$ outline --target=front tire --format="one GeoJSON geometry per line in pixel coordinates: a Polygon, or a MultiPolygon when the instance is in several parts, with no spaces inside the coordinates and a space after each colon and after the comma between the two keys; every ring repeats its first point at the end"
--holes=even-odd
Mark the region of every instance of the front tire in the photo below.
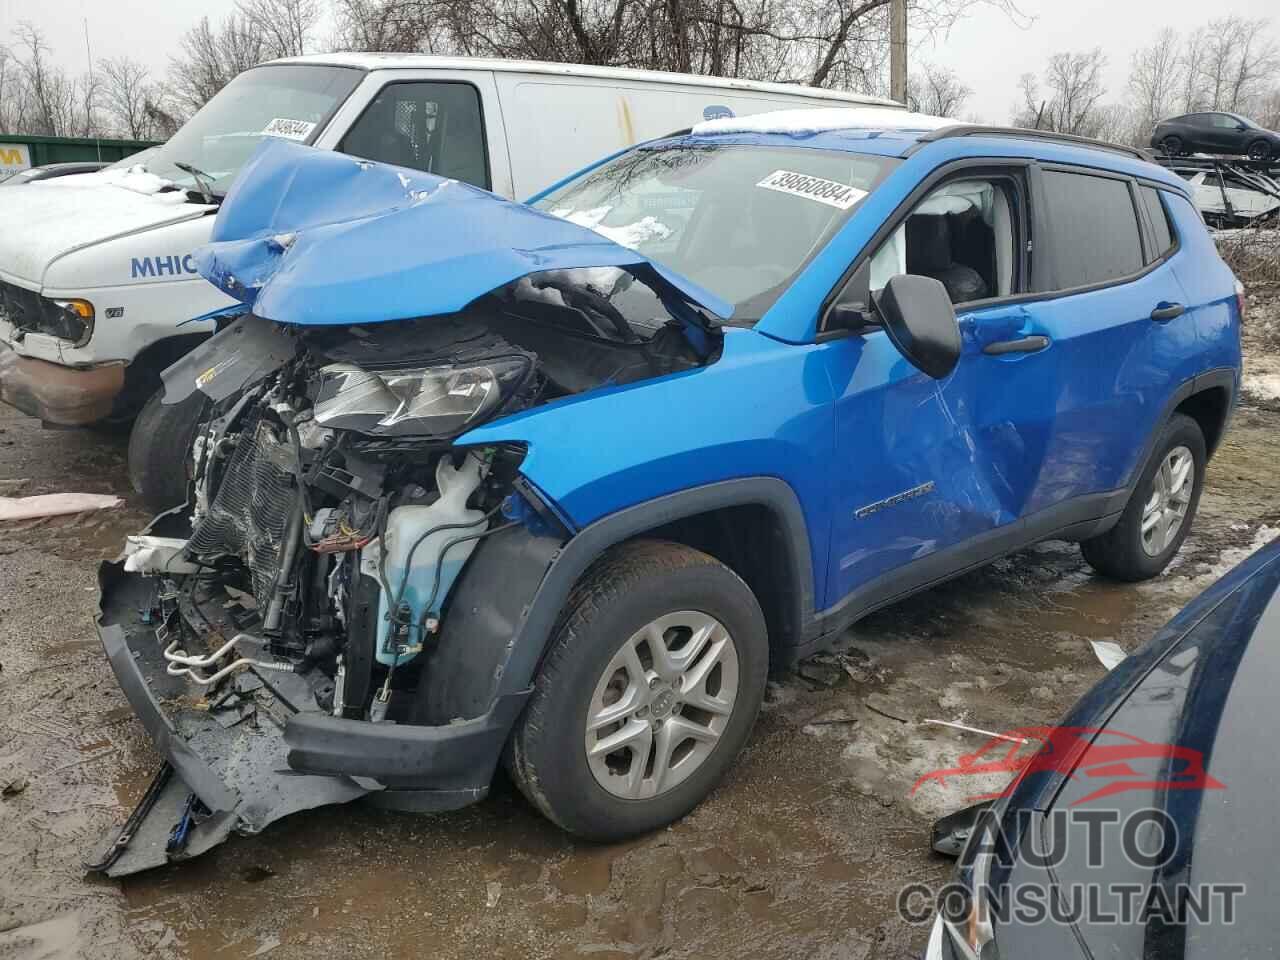
{"type": "Polygon", "coordinates": [[[571,594],[534,685],[532,697],[512,737],[504,761],[518,788],[545,816],[569,832],[594,841],[616,841],[655,830],[687,814],[713,789],[743,747],[762,702],[768,666],[768,642],[765,621],[753,593],[733,571],[704,553],[677,543],[637,540],[614,549],[590,569],[571,594]]]}
{"type": "Polygon", "coordinates": [[[152,395],[135,420],[129,441],[128,466],[131,483],[151,509],[160,512],[182,504],[187,499],[190,477],[191,449],[196,429],[203,418],[206,407],[205,395],[196,392],[176,404],[163,404],[161,390],[152,395]]]}
{"type": "Polygon", "coordinates": [[[1247,152],[1247,156],[1251,160],[1259,162],[1264,162],[1271,158],[1272,152],[1272,148],[1271,144],[1264,140],[1257,140],[1249,145],[1247,152]]]}
{"type": "Polygon", "coordinates": [[[1191,527],[1202,491],[1206,459],[1206,449],[1202,431],[1194,419],[1182,414],[1174,414],[1166,425],[1119,521],[1109,532],[1080,544],[1085,559],[1097,572],[1116,579],[1134,582],[1149,579],[1160,574],[1178,552],[1191,527]]]}

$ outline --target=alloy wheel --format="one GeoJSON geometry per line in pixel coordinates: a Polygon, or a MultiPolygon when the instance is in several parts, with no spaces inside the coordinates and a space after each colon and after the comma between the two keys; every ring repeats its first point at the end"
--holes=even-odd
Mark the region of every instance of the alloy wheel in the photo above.
{"type": "Polygon", "coordinates": [[[589,767],[598,784],[616,797],[636,800],[652,798],[672,790],[702,766],[715,749],[728,724],[739,690],[739,659],[732,636],[720,621],[700,611],[679,611],[662,616],[640,629],[620,646],[601,675],[589,704],[585,734],[585,749],[589,767]]]}
{"type": "Polygon", "coordinates": [[[1154,478],[1152,489],[1142,515],[1141,536],[1144,552],[1153,557],[1161,555],[1175,540],[1185,520],[1195,488],[1195,460],[1187,446],[1177,446],[1166,454],[1154,478]]]}

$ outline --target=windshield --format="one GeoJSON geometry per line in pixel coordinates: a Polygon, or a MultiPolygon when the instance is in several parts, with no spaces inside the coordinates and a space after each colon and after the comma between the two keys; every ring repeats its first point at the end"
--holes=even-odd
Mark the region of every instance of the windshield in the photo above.
{"type": "MultiPolygon", "coordinates": [[[[200,189],[194,177],[175,164],[184,164],[208,174],[208,185],[215,194],[225,194],[236,174],[265,136],[274,136],[310,144],[336,109],[341,105],[364,76],[362,71],[342,67],[301,65],[278,65],[254,68],[238,75],[167,141],[142,161],[149,171],[189,189],[200,189]]],[[[121,162],[120,166],[135,166],[140,160],[134,156],[121,162]]]]}
{"type": "Polygon", "coordinates": [[[900,162],[891,158],[814,149],[731,144],[690,143],[634,150],[588,172],[537,201],[536,207],[589,228],[662,264],[735,305],[734,322],[757,321],[864,198],[900,162]]]}

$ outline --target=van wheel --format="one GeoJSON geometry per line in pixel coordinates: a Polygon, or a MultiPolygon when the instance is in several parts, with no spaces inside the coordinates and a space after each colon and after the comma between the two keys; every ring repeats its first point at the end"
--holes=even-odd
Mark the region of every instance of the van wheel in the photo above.
{"type": "Polygon", "coordinates": [[[206,406],[205,396],[197,392],[176,404],[162,404],[162,391],[156,391],[145,404],[135,421],[130,435],[128,451],[128,466],[131,483],[149,507],[159,512],[182,504],[187,499],[190,477],[191,449],[195,431],[203,417],[206,406]]]}
{"type": "Polygon", "coordinates": [[[1176,554],[1189,531],[1197,509],[1202,490],[1206,459],[1205,442],[1200,428],[1194,420],[1184,414],[1175,414],[1165,426],[1154,452],[1116,526],[1101,536],[1082,542],[1081,547],[1085,559],[1099,573],[1122,580],[1141,581],[1160,574],[1176,554]]]}
{"type": "Polygon", "coordinates": [[[1183,153],[1184,147],[1183,142],[1179,136],[1168,136],[1161,142],[1161,146],[1165,154],[1170,157],[1178,157],[1183,153]]]}
{"type": "Polygon", "coordinates": [[[684,816],[712,790],[745,744],[762,701],[768,666],[768,641],[765,621],[753,593],[734,572],[710,556],[683,545],[660,541],[637,541],[617,547],[592,567],[572,592],[535,682],[533,694],[505,752],[506,768],[523,794],[549,819],[570,832],[594,841],[615,841],[654,830],[684,816]]]}

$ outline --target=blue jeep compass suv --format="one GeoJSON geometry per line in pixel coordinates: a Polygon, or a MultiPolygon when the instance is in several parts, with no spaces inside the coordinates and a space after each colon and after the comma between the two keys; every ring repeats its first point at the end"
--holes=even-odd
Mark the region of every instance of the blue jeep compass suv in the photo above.
{"type": "Polygon", "coordinates": [[[195,428],[189,506],[162,516],[103,572],[101,638],[122,687],[168,760],[147,798],[99,864],[120,874],[193,853],[294,811],[369,795],[384,805],[439,811],[482,799],[500,762],[535,806],[565,829],[596,840],[630,836],[678,819],[712,789],[748,738],[770,668],[816,651],[869,612],[1044,538],[1075,539],[1099,573],[1132,581],[1159,575],[1184,540],[1239,388],[1241,298],[1181,180],[1125,148],[1038,133],[966,126],[901,112],[829,110],[719,120],[620,152],[520,205],[457,182],[278,141],[262,145],[221,206],[212,244],[196,254],[202,274],[232,297],[217,335],[166,372],[166,402],[186,404],[195,428]]]}

